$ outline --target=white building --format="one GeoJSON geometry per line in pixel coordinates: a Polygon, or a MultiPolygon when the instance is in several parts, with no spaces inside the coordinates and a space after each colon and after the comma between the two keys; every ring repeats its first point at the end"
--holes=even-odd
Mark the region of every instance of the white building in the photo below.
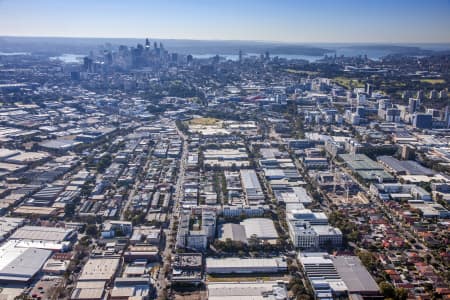
{"type": "Polygon", "coordinates": [[[186,247],[191,249],[200,250],[206,250],[207,247],[208,237],[207,233],[205,231],[201,230],[202,231],[189,231],[185,238],[186,240],[186,247]]]}
{"type": "Polygon", "coordinates": [[[20,247],[24,247],[44,249],[55,251],[65,251],[69,250],[73,243],[76,237],[77,233],[75,230],[71,229],[51,227],[35,226],[25,226],[16,230],[9,239],[12,240],[17,241],[20,247]]]}
{"type": "Polygon", "coordinates": [[[339,247],[342,243],[342,232],[337,228],[327,225],[311,225],[306,222],[293,221],[288,223],[290,237],[295,247],[304,249],[317,248],[327,246],[328,243],[333,246],[339,247]]]}
{"type": "Polygon", "coordinates": [[[342,232],[337,228],[328,225],[328,217],[322,212],[313,212],[308,209],[303,209],[301,210],[294,210],[287,212],[286,217],[290,237],[295,247],[304,249],[325,247],[328,244],[337,247],[341,246],[342,242],[342,232]]]}
{"type": "Polygon", "coordinates": [[[206,272],[209,274],[224,274],[237,273],[241,274],[250,273],[274,273],[283,272],[287,271],[287,262],[280,258],[260,258],[244,259],[233,257],[228,258],[222,258],[218,259],[214,258],[206,258],[206,272]]]}
{"type": "Polygon", "coordinates": [[[256,173],[254,170],[248,169],[241,169],[240,172],[242,187],[246,197],[248,205],[263,204],[265,200],[264,194],[256,173]]]}
{"type": "Polygon", "coordinates": [[[240,216],[244,215],[245,216],[249,217],[258,216],[262,216],[264,213],[264,209],[268,210],[269,209],[268,205],[267,207],[261,205],[255,206],[245,206],[239,205],[241,206],[223,206],[222,211],[223,216],[227,217],[240,216]]]}
{"type": "Polygon", "coordinates": [[[265,281],[263,282],[230,282],[208,283],[208,300],[228,300],[232,299],[249,300],[263,299],[270,300],[283,300],[287,299],[287,292],[285,283],[265,281]]]}
{"type": "Polygon", "coordinates": [[[312,288],[316,299],[334,299],[337,297],[346,297],[348,290],[347,286],[341,278],[336,269],[333,262],[327,253],[301,253],[298,258],[309,282],[310,282],[312,288]]]}
{"type": "Polygon", "coordinates": [[[51,255],[52,251],[38,248],[28,247],[16,240],[12,240],[7,242],[0,247],[0,282],[4,283],[7,282],[22,282],[22,283],[30,281],[41,269],[44,264],[51,255]]]}
{"type": "Polygon", "coordinates": [[[301,221],[310,223],[312,225],[327,225],[328,223],[328,217],[322,212],[313,212],[309,209],[304,209],[300,210],[293,210],[286,213],[286,220],[288,223],[292,220],[293,221],[301,221]]]}

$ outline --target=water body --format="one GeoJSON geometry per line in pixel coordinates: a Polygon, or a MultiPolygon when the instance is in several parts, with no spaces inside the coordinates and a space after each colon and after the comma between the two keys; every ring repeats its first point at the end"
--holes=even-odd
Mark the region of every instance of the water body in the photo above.
{"type": "MultiPolygon", "coordinates": [[[[319,46],[329,50],[330,51],[324,54],[330,56],[340,56],[351,57],[366,56],[370,59],[375,60],[379,60],[383,57],[393,54],[403,54],[415,56],[423,56],[430,53],[427,51],[444,51],[450,49],[450,44],[424,45],[365,45],[343,44],[320,44],[319,46]]],[[[287,59],[299,59],[306,60],[310,62],[314,62],[323,58],[324,55],[313,55],[291,54],[274,54],[270,53],[270,57],[277,57],[287,59]]],[[[237,53],[233,54],[221,53],[193,54],[195,58],[203,59],[210,58],[218,54],[220,56],[230,60],[237,61],[239,57],[237,53]]],[[[260,53],[246,53],[242,57],[260,56],[260,53]]]]}
{"type": "MultiPolygon", "coordinates": [[[[300,55],[295,54],[275,54],[270,56],[273,57],[277,57],[290,60],[305,60],[309,62],[314,62],[323,58],[323,56],[300,55]]],[[[238,61],[240,55],[236,54],[218,54],[221,58],[225,58],[227,60],[238,61]]],[[[193,54],[193,57],[199,59],[208,59],[213,57],[217,55],[215,54],[193,54]]],[[[248,54],[243,54],[243,58],[256,57],[260,57],[260,54],[254,53],[246,53],[248,54]]],[[[330,55],[332,54],[334,53],[330,53],[330,55]]]]}
{"type": "Polygon", "coordinates": [[[52,60],[58,60],[64,63],[73,64],[81,64],[85,55],[75,54],[70,54],[66,53],[59,56],[50,57],[49,59],[52,60]]]}
{"type": "Polygon", "coordinates": [[[32,53],[26,52],[0,52],[0,56],[18,56],[29,55],[32,53]]]}

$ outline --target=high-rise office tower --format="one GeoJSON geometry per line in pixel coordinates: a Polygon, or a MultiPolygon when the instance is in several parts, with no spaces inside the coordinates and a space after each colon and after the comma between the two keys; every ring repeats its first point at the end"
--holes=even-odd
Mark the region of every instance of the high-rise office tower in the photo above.
{"type": "Polygon", "coordinates": [[[420,103],[419,99],[411,98],[409,99],[408,108],[408,113],[412,114],[415,113],[418,109],[420,105],[420,103]]]}
{"type": "Polygon", "coordinates": [[[371,84],[367,83],[365,85],[365,93],[370,97],[372,97],[373,87],[371,84]]]}

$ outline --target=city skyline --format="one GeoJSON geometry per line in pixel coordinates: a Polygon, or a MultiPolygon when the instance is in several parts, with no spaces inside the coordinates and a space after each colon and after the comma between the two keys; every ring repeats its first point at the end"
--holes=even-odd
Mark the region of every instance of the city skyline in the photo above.
{"type": "Polygon", "coordinates": [[[98,2],[92,3],[86,0],[76,1],[31,1],[25,0],[11,1],[0,1],[0,36],[21,36],[117,38],[136,38],[144,36],[160,39],[226,40],[272,41],[292,43],[449,43],[450,39],[447,28],[450,28],[450,2],[446,0],[438,0],[430,2],[418,1],[364,1],[363,5],[358,1],[353,0],[337,1],[324,0],[316,1],[260,1],[250,0],[243,3],[238,1],[172,1],[168,3],[161,1],[133,1],[132,4],[119,1],[98,2]]]}

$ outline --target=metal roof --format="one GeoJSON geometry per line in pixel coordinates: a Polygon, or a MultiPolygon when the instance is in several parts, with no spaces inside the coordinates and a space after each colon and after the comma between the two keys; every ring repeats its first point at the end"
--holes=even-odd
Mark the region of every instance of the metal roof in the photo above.
{"type": "Polygon", "coordinates": [[[379,287],[367,270],[362,264],[359,258],[355,256],[331,256],[332,259],[338,273],[342,279],[345,283],[350,293],[355,292],[371,292],[369,291],[377,292],[379,291],[379,287]]]}

